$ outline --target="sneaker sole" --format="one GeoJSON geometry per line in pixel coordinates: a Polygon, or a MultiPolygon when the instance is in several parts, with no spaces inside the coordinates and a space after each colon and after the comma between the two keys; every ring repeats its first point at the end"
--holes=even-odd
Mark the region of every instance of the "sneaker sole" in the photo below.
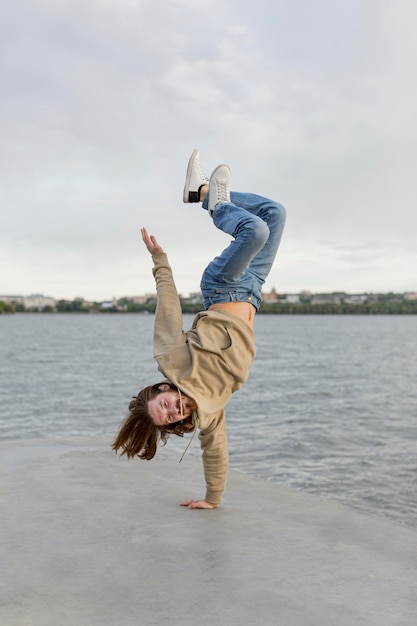
{"type": "Polygon", "coordinates": [[[200,150],[196,149],[195,149],[192,154],[189,160],[187,168],[186,177],[183,193],[183,201],[184,203],[188,203],[190,202],[189,195],[189,187],[192,174],[193,164],[195,159],[198,155],[200,150]]]}

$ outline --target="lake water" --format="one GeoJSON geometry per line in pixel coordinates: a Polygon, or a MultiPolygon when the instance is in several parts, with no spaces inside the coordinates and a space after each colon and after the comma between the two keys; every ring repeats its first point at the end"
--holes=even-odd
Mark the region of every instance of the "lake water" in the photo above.
{"type": "MultiPolygon", "coordinates": [[[[258,315],[256,320],[257,356],[247,383],[232,399],[227,408],[231,468],[287,485],[296,489],[348,504],[417,528],[417,316],[340,316],[258,315]]],[[[153,316],[136,314],[79,315],[75,314],[17,314],[0,316],[0,440],[8,440],[114,434],[125,414],[129,398],[141,387],[160,380],[152,356],[153,316]]],[[[172,436],[167,446],[183,451],[186,441],[172,436]]],[[[189,454],[200,455],[198,440],[193,443],[189,454]]],[[[190,327],[193,316],[185,315],[185,328],[190,327]]]]}

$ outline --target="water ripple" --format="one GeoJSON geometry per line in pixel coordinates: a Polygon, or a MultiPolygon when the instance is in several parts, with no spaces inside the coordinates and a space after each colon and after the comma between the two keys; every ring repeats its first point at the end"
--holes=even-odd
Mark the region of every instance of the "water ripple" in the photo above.
{"type": "MultiPolygon", "coordinates": [[[[314,494],[335,499],[375,514],[387,516],[401,523],[417,526],[416,488],[417,484],[417,316],[257,316],[257,357],[247,383],[230,401],[227,412],[231,467],[314,494]]],[[[24,438],[64,437],[114,433],[125,414],[128,400],[139,388],[160,378],[152,358],[153,315],[18,315],[0,317],[0,438],[4,440],[24,438]]],[[[182,450],[184,439],[168,444],[182,450]]],[[[199,454],[198,446],[193,445],[191,454],[199,454]]],[[[187,328],[192,318],[185,315],[187,328]]]]}

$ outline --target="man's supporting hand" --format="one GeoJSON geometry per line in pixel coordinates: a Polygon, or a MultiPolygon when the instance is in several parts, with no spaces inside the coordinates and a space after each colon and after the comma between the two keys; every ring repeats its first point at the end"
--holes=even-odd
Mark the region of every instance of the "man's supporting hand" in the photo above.
{"type": "Polygon", "coordinates": [[[151,255],[159,254],[165,252],[162,248],[158,243],[154,235],[148,235],[147,229],[143,227],[141,230],[142,238],[147,248],[151,255]]]}
{"type": "Polygon", "coordinates": [[[217,508],[218,505],[216,504],[211,503],[204,500],[188,500],[181,503],[180,502],[180,506],[184,506],[190,509],[212,509],[217,508]]]}

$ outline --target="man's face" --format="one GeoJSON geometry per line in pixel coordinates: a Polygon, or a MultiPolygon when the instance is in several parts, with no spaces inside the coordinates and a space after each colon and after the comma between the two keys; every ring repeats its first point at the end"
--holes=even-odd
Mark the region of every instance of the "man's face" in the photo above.
{"type": "Polygon", "coordinates": [[[162,385],[159,387],[165,389],[154,398],[148,401],[148,412],[153,422],[156,426],[160,426],[175,423],[190,416],[193,410],[193,401],[182,393],[181,400],[178,391],[170,389],[168,385],[162,385]],[[182,413],[180,406],[181,401],[182,413]]]}

